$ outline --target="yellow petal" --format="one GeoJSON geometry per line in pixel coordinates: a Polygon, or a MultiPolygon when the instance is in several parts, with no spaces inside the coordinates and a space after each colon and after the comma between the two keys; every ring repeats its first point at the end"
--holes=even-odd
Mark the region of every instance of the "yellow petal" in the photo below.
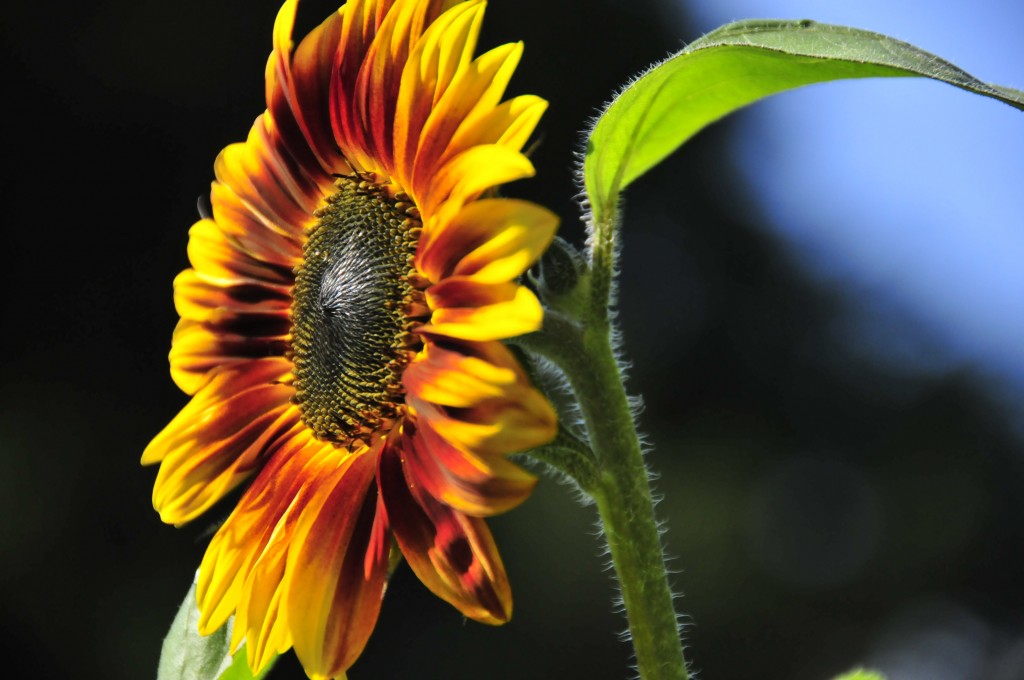
{"type": "MultiPolygon", "coordinates": [[[[511,338],[537,330],[542,326],[543,310],[535,295],[524,287],[516,285],[513,298],[481,306],[436,309],[433,314],[429,323],[419,328],[417,332],[430,336],[439,336],[472,341],[487,341],[511,338]]],[[[429,304],[431,297],[429,288],[427,294],[429,304]]]]}
{"type": "Polygon", "coordinates": [[[237,314],[257,314],[276,313],[287,314],[291,304],[290,287],[271,284],[251,279],[226,282],[208,278],[191,269],[186,269],[174,279],[174,299],[176,310],[181,318],[199,322],[213,320],[220,312],[227,311],[237,314]]]}
{"type": "Polygon", "coordinates": [[[200,323],[184,317],[176,325],[172,338],[172,345],[169,355],[172,380],[187,394],[194,394],[207,380],[210,372],[220,367],[264,357],[283,357],[288,350],[287,319],[278,315],[261,327],[267,334],[244,335],[231,329],[229,320],[227,327],[219,325],[216,319],[200,323]]]}
{"type": "Polygon", "coordinates": [[[193,399],[147,447],[142,458],[143,464],[161,463],[153,493],[153,502],[165,523],[182,524],[196,517],[254,472],[270,447],[298,420],[298,411],[288,402],[295,390],[277,381],[291,369],[287,361],[258,360],[224,367],[215,371],[193,399]]]}
{"type": "Polygon", "coordinates": [[[233,634],[233,649],[237,649],[247,632],[248,609],[244,605],[242,594],[251,570],[272,538],[277,534],[291,535],[298,509],[308,502],[309,493],[334,454],[332,446],[315,440],[309,430],[300,424],[271,450],[269,462],[242,495],[237,506],[212,539],[200,566],[197,587],[197,597],[201,615],[199,624],[200,632],[205,635],[217,630],[237,611],[236,628],[233,634]]]}
{"type": "Polygon", "coordinates": [[[428,195],[417,202],[426,220],[445,202],[450,202],[459,207],[479,197],[481,193],[490,188],[520,179],[533,176],[535,172],[533,165],[523,154],[504,146],[494,144],[476,146],[454,157],[439,169],[428,195]]]}
{"type": "Polygon", "coordinates": [[[403,375],[403,385],[408,393],[415,394],[418,398],[444,406],[464,408],[477,404],[484,400],[505,396],[521,379],[520,373],[509,365],[500,365],[481,357],[466,353],[442,348],[432,343],[427,343],[420,355],[406,369],[403,375]]]}
{"type": "Polygon", "coordinates": [[[439,165],[472,146],[486,144],[499,144],[514,150],[521,150],[531,135],[548,105],[548,101],[533,95],[522,95],[509,100],[490,110],[475,111],[459,124],[458,128],[441,157],[439,165]]]}
{"type": "Polygon", "coordinates": [[[429,280],[438,281],[450,275],[467,275],[480,282],[494,283],[511,281],[524,272],[543,252],[549,244],[558,226],[558,218],[551,212],[533,203],[514,199],[482,199],[469,204],[445,223],[431,224],[422,237],[416,257],[416,266],[429,280]]]}
{"type": "Polygon", "coordinates": [[[530,495],[537,481],[535,477],[501,455],[482,455],[462,449],[437,434],[425,419],[419,419],[414,434],[403,439],[403,463],[409,480],[445,505],[473,517],[485,517],[505,512],[519,505],[530,495]]]}
{"type": "Polygon", "coordinates": [[[439,436],[462,449],[484,455],[500,455],[529,450],[548,442],[554,437],[557,429],[557,418],[551,406],[543,396],[534,389],[521,391],[516,401],[506,400],[454,412],[442,409],[411,396],[407,397],[420,418],[429,420],[430,425],[439,436]]]}
{"type": "MultiPolygon", "coordinates": [[[[413,169],[421,131],[434,106],[447,87],[460,65],[470,62],[482,20],[484,3],[475,0],[456,5],[439,16],[425,32],[410,54],[401,78],[394,130],[394,175],[402,186],[411,189],[413,169]]],[[[420,197],[414,196],[421,205],[420,197]]]]}
{"type": "Polygon", "coordinates": [[[193,225],[189,232],[188,255],[194,269],[212,279],[231,280],[242,278],[255,279],[275,284],[290,285],[293,279],[290,267],[279,263],[269,263],[261,260],[230,236],[212,219],[203,219],[193,225]]]}
{"type": "Polygon", "coordinates": [[[513,43],[493,49],[461,68],[430,114],[422,129],[413,170],[412,187],[415,196],[420,196],[429,190],[429,183],[439,164],[440,156],[449,144],[460,123],[477,111],[487,111],[493,109],[498,103],[522,53],[522,43],[513,43]]]}

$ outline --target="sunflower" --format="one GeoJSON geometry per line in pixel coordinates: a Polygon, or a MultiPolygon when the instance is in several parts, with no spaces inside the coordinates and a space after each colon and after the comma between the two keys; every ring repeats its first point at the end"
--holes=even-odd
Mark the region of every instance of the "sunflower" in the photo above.
{"type": "Polygon", "coordinates": [[[174,280],[175,306],[180,316],[170,351],[171,377],[192,399],[144,451],[143,464],[160,464],[152,500],[165,523],[187,524],[245,481],[252,480],[212,539],[199,569],[197,589],[201,633],[211,633],[233,617],[232,650],[245,642],[250,666],[257,672],[275,655],[293,647],[310,678],[342,676],[362,651],[378,616],[393,553],[402,555],[423,584],[469,618],[494,625],[507,621],[512,611],[508,579],[484,518],[513,508],[530,494],[536,479],[506,458],[544,443],[556,432],[556,415],[501,340],[539,329],[543,313],[537,298],[516,280],[544,251],[558,224],[554,215],[533,203],[495,196],[496,186],[534,174],[522,150],[547,104],[535,95],[501,99],[522,52],[522,44],[508,44],[473,58],[485,6],[480,0],[350,0],[293,48],[291,37],[298,0],[288,0],[277,15],[266,73],[267,110],[257,118],[245,142],[227,146],[216,159],[210,216],[191,227],[187,254],[192,266],[174,280]]]}

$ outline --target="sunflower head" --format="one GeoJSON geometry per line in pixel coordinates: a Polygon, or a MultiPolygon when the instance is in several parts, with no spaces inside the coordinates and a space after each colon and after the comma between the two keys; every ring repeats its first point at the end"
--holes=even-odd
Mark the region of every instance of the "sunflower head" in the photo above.
{"type": "Polygon", "coordinates": [[[550,212],[529,202],[497,197],[498,185],[534,174],[522,150],[547,104],[533,95],[502,99],[523,47],[509,44],[473,57],[485,3],[477,0],[351,0],[293,47],[291,37],[297,1],[288,0],[278,14],[266,74],[267,110],[257,118],[246,141],[228,147],[216,158],[211,215],[191,227],[188,252],[191,266],[175,280],[175,303],[180,316],[170,355],[172,378],[192,399],[145,450],[143,464],[160,464],[152,499],[163,520],[180,525],[197,517],[243,481],[250,483],[213,539],[201,564],[197,589],[201,632],[212,632],[234,615],[233,648],[245,642],[250,666],[258,672],[273,655],[293,647],[311,678],[339,677],[357,659],[377,619],[393,545],[427,587],[472,619],[501,624],[512,614],[508,581],[484,518],[514,507],[528,496],[536,480],[506,457],[545,443],[555,434],[556,417],[502,341],[540,328],[542,311],[536,297],[517,280],[549,244],[558,222],[550,212]]]}
{"type": "Polygon", "coordinates": [[[308,232],[302,263],[297,267],[291,312],[292,323],[291,356],[294,367],[296,393],[293,401],[300,406],[303,422],[320,438],[349,446],[355,438],[368,445],[373,434],[388,432],[396,421],[405,398],[401,375],[423,345],[415,331],[428,319],[424,291],[413,283],[420,281],[413,264],[416,246],[422,230],[414,208],[406,201],[389,199],[380,186],[361,179],[339,179],[335,193],[317,213],[318,223],[308,232]]]}

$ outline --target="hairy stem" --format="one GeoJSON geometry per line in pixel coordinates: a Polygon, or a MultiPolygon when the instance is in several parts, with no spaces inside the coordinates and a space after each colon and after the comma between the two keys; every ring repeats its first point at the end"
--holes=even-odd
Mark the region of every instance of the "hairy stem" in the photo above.
{"type": "Polygon", "coordinates": [[[567,376],[581,406],[597,465],[596,476],[586,490],[594,498],[609,546],[625,607],[640,676],[644,680],[687,680],[689,676],[685,664],[648,478],[634,421],[623,383],[623,377],[611,346],[609,329],[606,323],[579,324],[555,313],[548,313],[543,332],[526,337],[524,344],[555,362],[567,376]]]}

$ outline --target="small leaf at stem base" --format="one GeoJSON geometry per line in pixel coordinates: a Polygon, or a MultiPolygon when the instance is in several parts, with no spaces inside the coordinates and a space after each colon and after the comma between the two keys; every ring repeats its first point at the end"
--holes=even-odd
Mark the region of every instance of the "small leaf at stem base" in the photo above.
{"type": "Polygon", "coordinates": [[[157,680],[258,680],[266,676],[273,664],[268,664],[258,676],[254,676],[248,667],[244,644],[233,657],[230,653],[231,621],[210,635],[202,636],[198,632],[199,611],[197,605],[194,581],[179,609],[164,640],[158,667],[157,680]]]}

